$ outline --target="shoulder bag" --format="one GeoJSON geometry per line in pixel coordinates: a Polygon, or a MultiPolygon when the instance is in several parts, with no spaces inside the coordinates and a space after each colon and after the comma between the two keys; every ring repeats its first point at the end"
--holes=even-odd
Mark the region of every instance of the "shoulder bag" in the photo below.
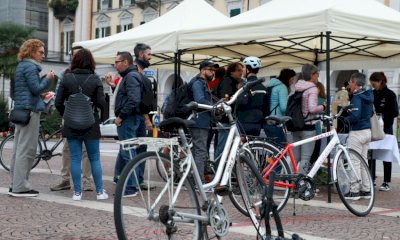
{"type": "Polygon", "coordinates": [[[371,129],[371,141],[376,141],[383,140],[385,136],[385,134],[383,128],[383,124],[380,123],[377,115],[374,108],[373,109],[373,113],[370,119],[371,129]]]}

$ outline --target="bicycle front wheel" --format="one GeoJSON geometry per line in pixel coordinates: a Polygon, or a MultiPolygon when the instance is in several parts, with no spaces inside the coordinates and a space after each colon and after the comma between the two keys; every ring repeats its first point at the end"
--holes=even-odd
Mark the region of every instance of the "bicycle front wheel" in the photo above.
{"type": "Polygon", "coordinates": [[[341,200],[349,211],[357,216],[365,216],[370,213],[373,207],[375,198],[375,193],[372,179],[367,165],[365,161],[359,153],[352,149],[347,149],[350,159],[346,158],[345,152],[340,152],[338,158],[335,170],[337,179],[336,184],[337,190],[341,200]],[[358,168],[355,166],[359,166],[359,171],[358,168]]]}
{"type": "MultiPolygon", "coordinates": [[[[0,163],[2,166],[6,171],[10,171],[14,146],[14,135],[12,134],[3,139],[3,140],[0,145],[0,163]]],[[[32,169],[37,166],[40,160],[40,154],[42,150],[42,145],[41,145],[39,140],[38,139],[38,143],[36,155],[32,165],[32,169]]]]}
{"type": "Polygon", "coordinates": [[[189,177],[185,179],[181,190],[174,205],[172,203],[172,198],[176,189],[173,178],[180,177],[179,166],[174,166],[171,172],[171,160],[166,155],[158,155],[154,152],[147,152],[138,155],[126,165],[117,184],[114,202],[114,218],[118,239],[201,239],[201,233],[202,225],[200,221],[187,218],[187,214],[200,215],[201,211],[193,185],[189,177]],[[132,194],[134,190],[131,182],[133,179],[141,184],[136,187],[137,195],[132,194]],[[142,231],[138,231],[138,223],[145,225],[142,231]]]}
{"type": "MultiPolygon", "coordinates": [[[[258,173],[260,173],[270,164],[271,164],[274,157],[279,151],[275,146],[263,141],[250,141],[244,147],[250,150],[254,158],[254,162],[253,162],[257,169],[258,173]]],[[[274,185],[275,187],[273,195],[273,198],[278,208],[278,212],[282,210],[286,204],[290,196],[291,189],[286,185],[291,182],[287,180],[276,180],[274,185]]],[[[276,166],[272,169],[276,174],[285,175],[291,174],[291,170],[287,162],[286,158],[284,158],[278,162],[276,166]]],[[[230,196],[230,198],[235,207],[244,215],[248,216],[247,210],[243,206],[242,202],[237,197],[238,193],[233,186],[233,190],[230,196]]],[[[269,181],[268,180],[268,175],[265,180],[269,181]]],[[[264,185],[268,183],[264,181],[264,185]]],[[[234,180],[233,183],[234,187],[234,180]]]]}

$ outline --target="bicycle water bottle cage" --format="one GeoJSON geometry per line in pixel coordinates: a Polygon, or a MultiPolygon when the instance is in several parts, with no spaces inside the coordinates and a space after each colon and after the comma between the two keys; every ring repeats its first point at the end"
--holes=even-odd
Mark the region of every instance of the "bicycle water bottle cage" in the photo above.
{"type": "Polygon", "coordinates": [[[299,198],[305,201],[308,201],[314,198],[316,189],[313,179],[303,175],[299,175],[297,180],[296,183],[296,190],[297,188],[299,198]]]}

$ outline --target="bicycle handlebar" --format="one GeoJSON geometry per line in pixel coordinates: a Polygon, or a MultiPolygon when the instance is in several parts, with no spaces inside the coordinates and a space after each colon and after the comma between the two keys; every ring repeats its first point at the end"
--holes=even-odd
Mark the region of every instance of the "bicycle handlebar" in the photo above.
{"type": "MultiPolygon", "coordinates": [[[[247,92],[260,83],[263,82],[263,79],[259,79],[255,81],[248,82],[233,95],[229,101],[217,103],[215,106],[206,104],[200,104],[196,102],[193,101],[185,105],[188,109],[193,110],[198,108],[208,110],[212,110],[216,107],[218,107],[223,104],[232,105],[243,92],[247,92]]],[[[256,89],[255,93],[259,93],[258,89],[257,91],[256,89]]],[[[264,90],[263,93],[265,92],[264,90]]]]}

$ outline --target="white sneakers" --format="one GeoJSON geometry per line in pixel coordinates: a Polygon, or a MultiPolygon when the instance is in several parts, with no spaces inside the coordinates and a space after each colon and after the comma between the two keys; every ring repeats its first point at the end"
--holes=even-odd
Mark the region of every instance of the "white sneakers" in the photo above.
{"type": "MultiPolygon", "coordinates": [[[[109,196],[108,195],[104,189],[102,192],[98,192],[96,196],[97,200],[104,200],[108,199],[109,196]]],[[[72,198],[75,201],[80,201],[82,198],[82,192],[74,192],[72,198]]]]}
{"type": "Polygon", "coordinates": [[[97,195],[97,200],[104,200],[108,199],[108,195],[104,189],[102,192],[98,192],[97,195]]]}
{"type": "Polygon", "coordinates": [[[80,201],[82,197],[82,192],[74,192],[72,199],[75,201],[80,201]]]}

